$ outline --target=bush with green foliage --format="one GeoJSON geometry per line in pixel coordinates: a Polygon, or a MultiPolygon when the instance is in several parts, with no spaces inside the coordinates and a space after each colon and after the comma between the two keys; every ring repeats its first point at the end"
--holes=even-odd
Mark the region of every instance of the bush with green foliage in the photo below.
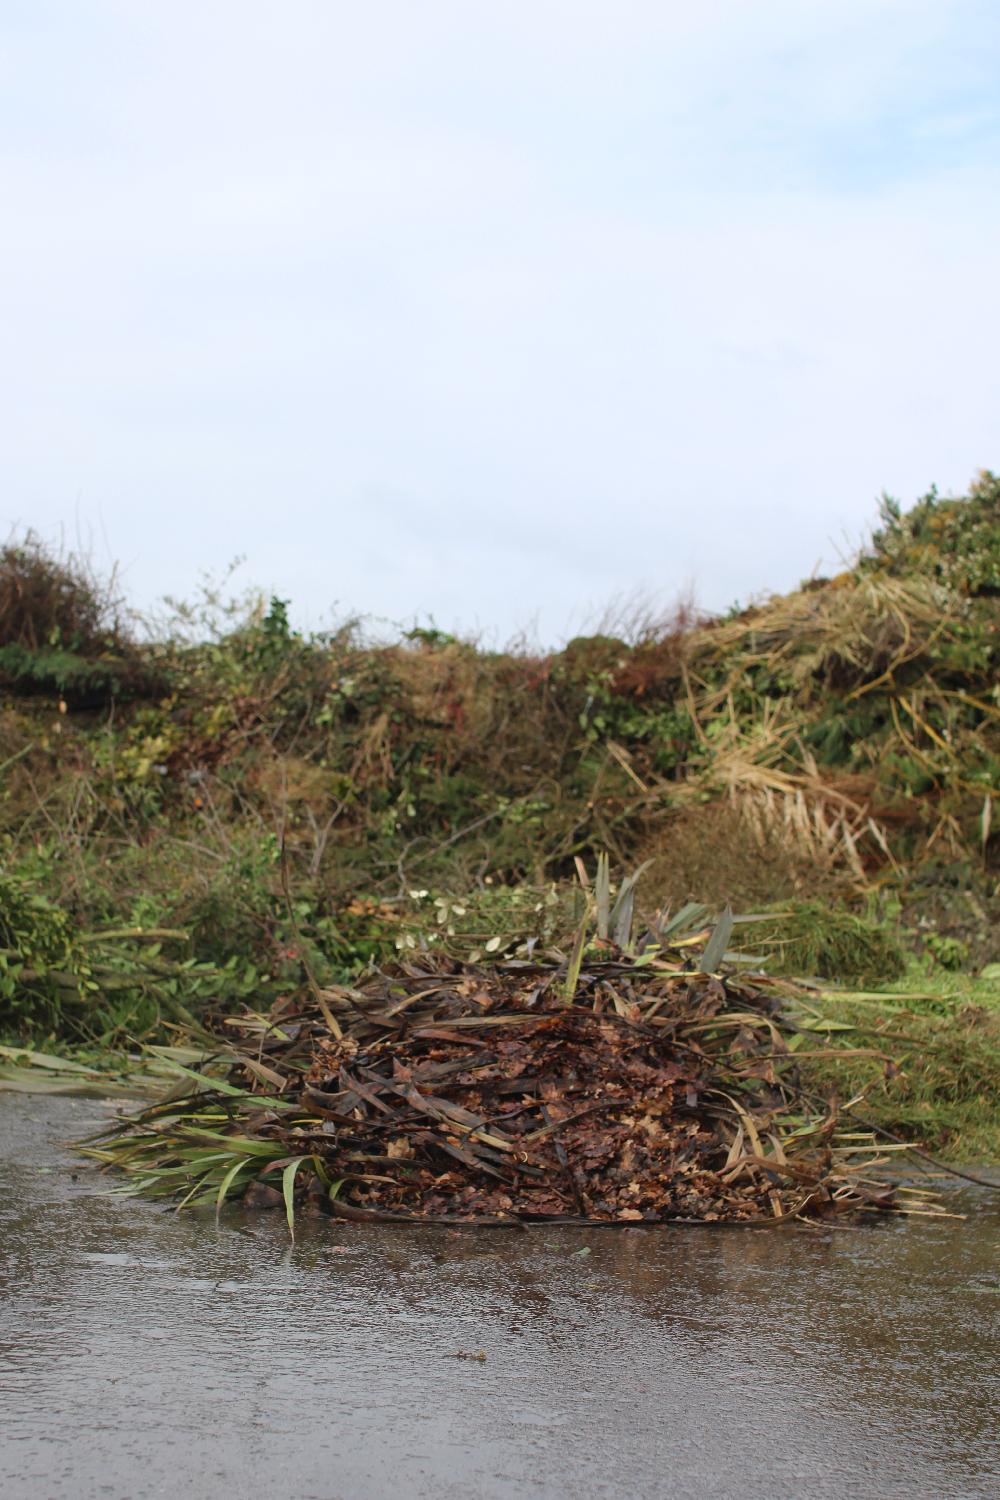
{"type": "Polygon", "coordinates": [[[853,570],[709,622],[682,610],[672,620],[580,638],[549,656],[483,650],[429,628],[389,643],[368,639],[357,622],[313,636],[294,630],[285,599],[248,596],[227,603],[214,588],[144,641],[129,640],[117,599],[74,560],[54,559],[30,538],[0,554],[0,832],[7,875],[32,884],[82,934],[146,925],[189,933],[188,957],[218,970],[235,955],[267,986],[303,984],[306,963],[324,983],[424,932],[427,909],[408,894],[416,889],[496,923],[487,936],[524,942],[515,892],[570,891],[577,865],[606,849],[622,871],[654,857],[639,894],[645,908],[697,899],[749,909],[806,901],[850,907],[841,930],[816,946],[819,911],[776,937],[771,958],[789,968],[841,974],[887,973],[896,961],[852,916],[873,886],[902,880],[930,860],[948,859],[995,881],[994,797],[1000,793],[1000,598],[996,593],[998,480],[984,475],[963,501],[926,497],[907,515],[888,504],[871,547],[853,570]]]}

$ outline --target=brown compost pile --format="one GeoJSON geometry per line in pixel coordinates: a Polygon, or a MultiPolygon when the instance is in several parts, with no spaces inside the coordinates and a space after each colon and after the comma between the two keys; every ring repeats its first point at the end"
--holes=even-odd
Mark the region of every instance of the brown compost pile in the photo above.
{"type": "Polygon", "coordinates": [[[206,1075],[198,1092],[151,1107],[91,1153],[135,1175],[135,1188],[211,1203],[244,1192],[250,1204],[285,1201],[290,1219],[304,1201],[342,1218],[511,1224],[532,1222],[760,1224],[895,1208],[895,1189],[870,1171],[876,1144],[842,1128],[835,1102],[805,1097],[797,1076],[796,1049],[813,1043],[784,1010],[794,985],[694,971],[683,955],[656,950],[634,959],[610,952],[580,966],[567,999],[572,960],[534,959],[479,966],[428,956],[387,967],[354,988],[332,987],[277,1006],[269,1016],[250,1014],[224,1022],[227,1081],[219,1087],[206,1075]]]}

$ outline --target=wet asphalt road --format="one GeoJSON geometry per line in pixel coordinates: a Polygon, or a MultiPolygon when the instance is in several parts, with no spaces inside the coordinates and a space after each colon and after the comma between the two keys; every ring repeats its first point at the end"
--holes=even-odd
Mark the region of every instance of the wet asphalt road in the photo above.
{"type": "Polygon", "coordinates": [[[1000,1197],[966,1189],[953,1196],[967,1223],[900,1222],[832,1234],[683,1231],[480,1231],[303,1223],[291,1249],[281,1217],[228,1210],[218,1226],[210,1213],[178,1216],[155,1205],[96,1194],[104,1183],[59,1145],[103,1118],[93,1101],[0,1095],[0,1492],[6,1500],[143,1500],[147,1497],[276,1497],[304,1500],[655,1497],[696,1500],[859,1500],[863,1497],[997,1497],[1000,1493],[1000,1197]]]}

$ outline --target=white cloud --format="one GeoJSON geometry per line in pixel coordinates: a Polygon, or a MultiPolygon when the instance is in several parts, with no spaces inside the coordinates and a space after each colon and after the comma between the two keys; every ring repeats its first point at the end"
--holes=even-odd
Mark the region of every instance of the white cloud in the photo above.
{"type": "Polygon", "coordinates": [[[0,454],[7,518],[101,529],[144,601],[247,552],[249,573],[317,618],[330,601],[380,614],[510,630],[536,616],[545,639],[577,627],[587,607],[642,586],[669,594],[693,578],[708,604],[791,583],[863,529],[883,485],[908,498],[934,481],[955,488],[996,457],[997,114],[988,86],[1000,34],[992,8],[953,0],[674,4],[344,5],[41,4],[7,27],[7,103],[0,114],[0,183],[9,228],[0,246],[0,395],[6,416],[0,454]]]}

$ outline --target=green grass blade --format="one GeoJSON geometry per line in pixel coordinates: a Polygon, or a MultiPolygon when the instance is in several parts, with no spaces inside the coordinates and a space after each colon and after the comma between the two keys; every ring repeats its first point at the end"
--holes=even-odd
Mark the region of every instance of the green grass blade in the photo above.
{"type": "Polygon", "coordinates": [[[572,951],[569,959],[563,992],[563,998],[567,1004],[571,1004],[575,996],[581,970],[589,923],[589,912],[586,912],[577,932],[572,951]]]}
{"type": "Polygon", "coordinates": [[[252,1157],[240,1157],[225,1174],[219,1186],[216,1198],[216,1217],[218,1218],[225,1199],[237,1175],[245,1166],[254,1164],[252,1157]]]}
{"type": "Polygon", "coordinates": [[[701,925],[708,912],[708,907],[700,902],[687,902],[675,915],[660,926],[659,935],[664,944],[669,939],[678,937],[684,932],[701,925]]]}
{"type": "Polygon", "coordinates": [[[702,973],[712,974],[717,972],[729,945],[734,923],[731,907],[727,905],[709,939],[703,951],[700,968],[702,973]]]}
{"type": "Polygon", "coordinates": [[[598,937],[604,941],[609,938],[611,915],[610,892],[610,862],[607,852],[602,852],[598,855],[595,885],[595,899],[598,937]]]}
{"type": "Polygon", "coordinates": [[[292,1160],[284,1169],[282,1175],[282,1190],[286,1211],[286,1216],[290,1233],[293,1241],[295,1237],[294,1226],[295,1213],[294,1208],[294,1187],[296,1175],[301,1164],[310,1158],[304,1155],[292,1160]]]}
{"type": "Polygon", "coordinates": [[[247,1101],[256,1107],[266,1107],[274,1109],[289,1109],[289,1101],[274,1097],[253,1094],[248,1090],[230,1084],[223,1079],[206,1075],[181,1064],[172,1058],[164,1058],[163,1061],[170,1071],[189,1077],[198,1083],[207,1092],[217,1093],[247,1101]]]}

